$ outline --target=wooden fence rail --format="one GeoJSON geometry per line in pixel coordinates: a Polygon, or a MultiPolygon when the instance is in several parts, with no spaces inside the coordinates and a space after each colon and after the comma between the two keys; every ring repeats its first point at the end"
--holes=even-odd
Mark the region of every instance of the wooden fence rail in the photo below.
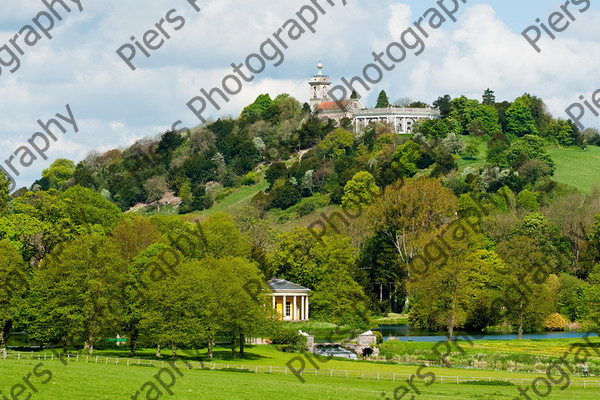
{"type": "MultiPolygon", "coordinates": [[[[78,362],[135,366],[164,367],[170,364],[164,361],[126,358],[116,358],[75,354],[68,354],[64,356],[51,353],[20,352],[14,353],[10,352],[7,358],[21,360],[37,360],[71,362],[78,362]]],[[[409,378],[411,374],[383,372],[324,369],[305,369],[298,373],[302,376],[321,376],[396,381],[400,382],[409,378]]],[[[224,363],[205,363],[201,361],[177,361],[189,369],[197,368],[215,370],[223,370],[234,369],[257,373],[282,374],[287,375],[292,373],[288,368],[280,366],[251,365],[224,363]]],[[[519,385],[530,384],[535,379],[521,378],[475,377],[465,377],[436,375],[435,383],[452,383],[456,384],[477,381],[499,381],[508,382],[519,385]]],[[[600,380],[592,380],[583,379],[571,381],[571,385],[586,388],[600,388],[600,380]]]]}

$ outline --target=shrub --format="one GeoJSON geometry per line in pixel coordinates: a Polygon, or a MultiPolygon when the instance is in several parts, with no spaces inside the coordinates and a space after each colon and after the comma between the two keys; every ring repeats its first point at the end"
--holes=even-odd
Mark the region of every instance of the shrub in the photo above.
{"type": "Polygon", "coordinates": [[[371,331],[376,335],[376,343],[378,344],[382,344],[383,342],[383,336],[381,332],[374,330],[375,331],[371,331]]]}
{"type": "Polygon", "coordinates": [[[297,352],[306,349],[306,337],[300,334],[294,329],[285,328],[281,328],[274,332],[271,338],[271,344],[278,345],[277,347],[280,351],[287,352],[297,352]]]}
{"type": "Polygon", "coordinates": [[[251,171],[242,177],[240,183],[245,186],[249,186],[254,185],[257,181],[257,175],[255,172],[251,171]]]}
{"type": "Polygon", "coordinates": [[[518,207],[531,211],[535,211],[539,209],[539,205],[536,194],[532,192],[527,190],[522,190],[517,196],[517,203],[518,207]]]}
{"type": "Polygon", "coordinates": [[[555,331],[560,331],[564,330],[567,324],[567,320],[561,315],[558,313],[552,313],[554,314],[550,314],[545,320],[544,323],[544,327],[546,330],[555,331]]]}
{"type": "Polygon", "coordinates": [[[512,382],[497,380],[486,381],[482,380],[475,380],[473,381],[465,381],[460,383],[463,384],[476,385],[491,386],[515,386],[512,382]]]}
{"type": "Polygon", "coordinates": [[[307,202],[303,202],[298,206],[297,211],[298,217],[301,217],[309,214],[316,210],[316,206],[314,202],[305,201],[307,202]]]}
{"type": "Polygon", "coordinates": [[[269,192],[272,200],[270,204],[270,208],[277,208],[286,209],[296,204],[301,198],[300,191],[297,186],[293,185],[290,181],[277,180],[274,184],[270,192],[269,192]]]}

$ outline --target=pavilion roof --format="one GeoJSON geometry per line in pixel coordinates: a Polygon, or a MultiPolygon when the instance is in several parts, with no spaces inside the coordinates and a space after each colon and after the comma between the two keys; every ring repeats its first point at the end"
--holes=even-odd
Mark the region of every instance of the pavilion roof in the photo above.
{"type": "Polygon", "coordinates": [[[310,291],[309,289],[297,284],[290,282],[286,280],[282,279],[273,278],[267,282],[267,286],[274,292],[279,291],[301,291],[306,292],[310,291]]]}

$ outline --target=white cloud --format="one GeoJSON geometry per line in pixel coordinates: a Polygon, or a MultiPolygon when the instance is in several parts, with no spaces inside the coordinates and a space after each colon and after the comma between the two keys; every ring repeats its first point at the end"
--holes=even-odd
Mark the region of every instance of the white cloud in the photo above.
{"type": "MultiPolygon", "coordinates": [[[[186,0],[176,0],[168,3],[158,0],[107,0],[100,2],[82,1],[84,12],[73,12],[55,24],[52,40],[43,39],[36,46],[26,49],[21,68],[16,74],[0,74],[0,97],[3,101],[0,111],[0,160],[4,160],[37,129],[37,120],[49,118],[70,104],[81,129],[77,135],[64,135],[49,155],[80,160],[92,148],[101,151],[128,145],[141,137],[153,136],[170,127],[174,120],[182,120],[188,127],[199,123],[185,105],[190,98],[221,83],[222,78],[231,72],[230,63],[241,63],[305,4],[312,4],[306,0],[271,1],[261,0],[199,0],[202,12],[196,13],[186,0]],[[138,69],[132,72],[114,52],[134,35],[138,40],[174,7],[186,20],[185,26],[176,32],[169,23],[164,25],[171,38],[148,58],[139,51],[134,61],[138,69]]],[[[562,115],[565,107],[600,87],[596,73],[600,67],[599,10],[593,9],[579,16],[576,22],[555,40],[542,40],[542,54],[537,54],[520,35],[522,22],[531,23],[548,5],[536,0],[525,5],[515,0],[489,2],[467,2],[458,23],[448,22],[426,40],[426,51],[418,57],[411,56],[393,72],[386,74],[383,81],[365,101],[372,104],[377,91],[385,88],[391,98],[410,97],[431,102],[441,94],[479,96],[487,86],[495,89],[499,99],[511,99],[526,91],[543,97],[555,115],[562,115]]],[[[315,34],[308,32],[298,41],[288,40],[284,63],[277,68],[270,66],[219,111],[211,110],[210,117],[235,116],[259,94],[288,92],[302,101],[307,101],[307,81],[319,60],[334,81],[361,73],[363,66],[372,60],[372,51],[381,51],[435,2],[380,0],[375,3],[348,1],[346,8],[337,0],[333,8],[324,0],[318,0],[328,14],[319,17],[315,34]]],[[[0,46],[44,8],[42,1],[5,0],[3,6],[0,46]]],[[[19,185],[31,184],[47,165],[40,162],[22,173],[19,185]]],[[[586,124],[600,125],[595,118],[586,118],[586,124]]]]}

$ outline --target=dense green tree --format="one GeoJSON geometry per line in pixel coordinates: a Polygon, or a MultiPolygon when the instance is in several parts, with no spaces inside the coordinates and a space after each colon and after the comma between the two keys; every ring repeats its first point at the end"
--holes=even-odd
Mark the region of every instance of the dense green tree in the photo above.
{"type": "Polygon", "coordinates": [[[567,270],[570,263],[569,259],[571,250],[568,242],[561,234],[557,226],[553,224],[540,212],[531,212],[525,216],[521,222],[513,232],[519,235],[526,236],[536,241],[537,245],[548,259],[546,261],[546,266],[552,273],[556,273],[567,270]]]}
{"type": "Polygon", "coordinates": [[[469,129],[470,133],[477,133],[472,131],[474,124],[478,124],[481,128],[482,134],[492,135],[496,133],[501,131],[501,127],[499,122],[498,115],[496,109],[492,105],[482,104],[477,107],[473,112],[474,119],[470,122],[469,129]]]}
{"type": "Polygon", "coordinates": [[[83,162],[78,163],[73,176],[75,184],[87,188],[96,190],[100,187],[93,170],[85,161],[81,161],[83,162]]]}
{"type": "Polygon", "coordinates": [[[536,128],[535,121],[526,100],[522,98],[518,98],[513,103],[506,111],[506,120],[507,124],[506,129],[506,133],[521,137],[528,135],[538,135],[538,129],[536,128]]]}
{"type": "Polygon", "coordinates": [[[255,337],[265,334],[269,327],[271,318],[274,314],[265,285],[257,288],[257,283],[264,282],[264,278],[255,264],[245,259],[227,257],[219,260],[209,259],[204,260],[207,270],[205,285],[209,287],[212,294],[216,296],[216,305],[213,310],[204,311],[212,314],[213,321],[212,325],[218,327],[217,331],[221,337],[230,337],[232,341],[232,356],[236,357],[236,342],[238,343],[240,356],[244,356],[244,345],[246,337],[255,337]]]}
{"type": "Polygon", "coordinates": [[[197,184],[192,191],[192,195],[191,210],[199,210],[199,211],[210,208],[213,204],[213,200],[210,194],[206,192],[205,185],[201,184],[197,184]]]}
{"type": "Polygon", "coordinates": [[[583,142],[579,128],[571,122],[561,119],[551,119],[547,128],[547,135],[549,139],[562,146],[568,146],[581,145],[583,142]]]}
{"type": "Polygon", "coordinates": [[[4,359],[7,355],[6,348],[6,342],[14,321],[23,313],[23,300],[29,287],[30,275],[26,268],[21,256],[13,244],[6,240],[0,240],[0,283],[0,323],[0,353],[4,359]]]}
{"type": "Polygon", "coordinates": [[[315,236],[305,228],[298,228],[293,231],[282,234],[279,239],[277,245],[277,249],[269,254],[269,264],[278,277],[286,279],[309,288],[314,288],[319,280],[322,278],[322,270],[321,266],[315,264],[315,260],[309,255],[317,242],[315,236]]]}
{"type": "Polygon", "coordinates": [[[358,267],[366,272],[369,285],[367,289],[371,294],[374,300],[378,301],[379,312],[383,313],[387,311],[398,312],[400,311],[397,306],[397,295],[398,283],[403,278],[404,271],[399,262],[397,252],[386,236],[379,232],[367,239],[361,249],[357,263],[358,267]]]}
{"type": "Polygon", "coordinates": [[[428,137],[437,138],[446,138],[451,131],[448,125],[445,120],[437,119],[431,120],[426,120],[419,124],[415,131],[417,131],[424,134],[428,137]]]}
{"type": "Polygon", "coordinates": [[[288,176],[288,169],[285,164],[286,163],[280,162],[276,162],[271,164],[267,170],[265,174],[265,178],[270,185],[272,187],[276,180],[281,179],[287,180],[288,176]]]}
{"type": "Polygon", "coordinates": [[[286,209],[298,203],[301,198],[301,191],[297,184],[292,183],[288,180],[278,179],[273,185],[269,193],[270,198],[269,203],[269,208],[277,208],[286,209]]]}
{"type": "Polygon", "coordinates": [[[369,205],[375,196],[379,193],[380,189],[377,185],[373,176],[368,171],[360,171],[354,175],[352,179],[347,182],[344,188],[344,194],[342,198],[342,206],[346,208],[363,208],[369,205]]]}
{"type": "Polygon", "coordinates": [[[181,262],[163,279],[152,280],[148,284],[148,289],[144,292],[146,304],[141,314],[140,328],[152,341],[160,347],[168,346],[172,349],[174,357],[177,357],[177,349],[182,346],[199,346],[202,342],[206,342],[210,339],[218,321],[211,317],[219,306],[214,301],[214,296],[209,289],[210,285],[219,278],[220,271],[212,277],[205,273],[206,267],[199,261],[181,262]]]}
{"type": "Polygon", "coordinates": [[[482,104],[492,106],[495,104],[495,96],[494,91],[488,88],[484,92],[484,93],[482,97],[482,104]]]}
{"type": "Polygon", "coordinates": [[[146,196],[146,201],[151,204],[159,202],[168,190],[168,185],[167,180],[165,176],[157,175],[147,180],[143,185],[146,196]]]}
{"type": "Polygon", "coordinates": [[[336,130],[328,134],[322,142],[318,146],[319,154],[324,158],[328,158],[334,160],[344,155],[349,153],[354,143],[354,138],[352,133],[342,129],[336,129],[336,130]]]}
{"type": "Polygon", "coordinates": [[[207,239],[203,228],[200,223],[193,224],[184,220],[177,216],[159,216],[157,215],[150,218],[151,222],[154,224],[170,246],[176,249],[187,257],[199,259],[207,255],[208,244],[207,239]]]}
{"type": "Polygon", "coordinates": [[[522,340],[524,329],[540,327],[544,319],[553,311],[553,294],[549,288],[550,278],[552,276],[557,279],[547,268],[544,255],[540,250],[537,242],[529,237],[517,235],[497,246],[497,252],[507,265],[507,269],[504,274],[505,280],[502,286],[503,295],[497,302],[504,317],[512,324],[517,327],[518,338],[522,340]]]}
{"type": "MultiPolygon", "coordinates": [[[[145,332],[142,322],[145,314],[154,308],[149,295],[149,283],[162,281],[164,287],[165,281],[170,282],[165,261],[168,252],[170,261],[174,253],[179,259],[182,255],[165,243],[151,244],[140,251],[128,262],[127,268],[128,272],[125,286],[121,289],[123,298],[125,303],[123,308],[124,314],[120,325],[128,335],[131,356],[135,356],[141,334],[146,339],[153,334],[145,332]]],[[[168,269],[170,274],[177,264],[169,262],[173,269],[168,269]]]]}
{"type": "Polygon", "coordinates": [[[417,165],[423,156],[420,146],[416,143],[408,139],[403,145],[398,146],[391,158],[391,167],[396,173],[396,178],[410,177],[414,176],[418,169],[417,165]]]}
{"type": "Polygon", "coordinates": [[[476,118],[476,114],[478,109],[480,105],[478,100],[473,99],[469,99],[464,95],[460,97],[453,99],[450,104],[451,106],[451,111],[449,115],[458,122],[461,128],[460,134],[468,134],[470,124],[472,120],[476,118]]]}
{"type": "Polygon", "coordinates": [[[76,167],[73,161],[66,159],[59,158],[55,161],[46,169],[42,173],[42,177],[48,179],[51,188],[58,189],[62,188],[63,184],[69,179],[73,178],[76,168],[76,167]]]}
{"type": "Polygon", "coordinates": [[[387,94],[385,90],[381,90],[378,96],[377,102],[375,108],[386,108],[390,106],[390,103],[387,94]]]}
{"type": "Polygon", "coordinates": [[[479,306],[481,301],[492,303],[490,297],[484,298],[485,290],[493,288],[494,284],[498,285],[498,277],[502,271],[494,271],[495,264],[488,260],[489,254],[480,254],[478,250],[482,244],[482,238],[470,231],[465,224],[457,221],[433,233],[429,242],[434,244],[438,238],[443,238],[446,249],[442,250],[443,256],[432,258],[427,262],[419,263],[420,273],[410,282],[410,289],[417,299],[411,311],[411,320],[432,329],[445,328],[448,341],[452,340],[454,329],[465,324],[470,310],[474,307],[479,306]]]}
{"type": "Polygon", "coordinates": [[[94,343],[101,339],[114,336],[117,332],[123,317],[122,290],[127,274],[125,262],[121,257],[120,250],[105,237],[87,235],[66,244],[60,253],[46,258],[33,279],[30,311],[34,320],[29,328],[34,337],[43,342],[59,341],[63,349],[84,343],[87,350],[92,354],[94,343]]]}
{"type": "Polygon", "coordinates": [[[555,170],[555,166],[554,162],[548,153],[544,141],[539,136],[527,134],[513,142],[512,145],[506,154],[506,158],[510,166],[514,169],[518,169],[528,160],[539,160],[543,162],[548,166],[551,176],[555,170]]]}
{"type": "Polygon", "coordinates": [[[159,160],[163,161],[164,165],[168,165],[168,164],[172,158],[173,153],[182,145],[184,141],[180,133],[172,131],[166,131],[161,137],[157,145],[156,152],[159,157],[159,160]]]}
{"type": "Polygon", "coordinates": [[[600,333],[600,264],[597,264],[587,281],[589,285],[583,290],[583,300],[582,312],[584,320],[584,328],[586,332],[593,332],[600,333]]]}
{"type": "MultiPolygon", "coordinates": [[[[419,180],[403,182],[399,181],[387,187],[369,209],[369,220],[374,231],[385,235],[397,251],[400,259],[406,269],[406,275],[410,279],[413,260],[426,244],[422,242],[423,235],[437,229],[449,215],[453,215],[456,210],[456,198],[450,190],[442,186],[440,181],[436,179],[423,179],[419,180]]],[[[410,292],[406,290],[405,309],[408,305],[410,292]]]]}
{"type": "Polygon", "coordinates": [[[202,230],[206,238],[207,247],[206,254],[216,258],[231,257],[243,257],[247,258],[250,254],[250,246],[247,239],[242,234],[237,227],[235,222],[231,215],[221,212],[219,212],[212,215],[200,224],[202,230]]]}
{"type": "Polygon", "coordinates": [[[454,158],[448,149],[444,146],[440,144],[436,146],[433,150],[430,155],[435,163],[433,168],[430,174],[430,176],[435,178],[443,176],[459,168],[454,158]]]}
{"type": "Polygon", "coordinates": [[[257,97],[253,103],[244,108],[240,116],[242,118],[249,119],[253,121],[260,117],[263,112],[273,105],[273,101],[269,94],[262,94],[257,97]]]}
{"type": "Polygon", "coordinates": [[[442,118],[446,118],[450,113],[452,109],[451,107],[451,103],[452,99],[447,93],[446,95],[439,97],[435,102],[434,100],[433,106],[439,109],[442,118]]]}
{"type": "Polygon", "coordinates": [[[193,198],[192,191],[190,183],[186,181],[179,187],[179,191],[178,195],[181,199],[181,203],[178,212],[181,214],[188,213],[193,210],[192,205],[193,198]]]}
{"type": "Polygon", "coordinates": [[[11,183],[5,174],[0,170],[0,218],[8,212],[9,198],[9,190],[11,183]]]}
{"type": "Polygon", "coordinates": [[[90,225],[107,234],[118,224],[121,218],[121,214],[118,208],[112,203],[104,198],[101,194],[79,186],[75,186],[68,189],[58,197],[65,203],[65,213],[75,225],[88,227],[90,225]]]}
{"type": "Polygon", "coordinates": [[[325,238],[316,245],[311,255],[315,263],[322,272],[322,276],[315,281],[314,291],[311,295],[311,313],[313,317],[328,322],[364,329],[368,328],[370,321],[367,298],[362,288],[355,280],[357,250],[352,246],[349,238],[337,235],[325,238]]]}
{"type": "Polygon", "coordinates": [[[582,312],[584,311],[585,303],[584,299],[585,292],[589,284],[587,282],[580,279],[567,273],[561,273],[559,276],[560,286],[557,295],[557,299],[559,307],[559,312],[571,321],[582,320],[582,312]]]}
{"type": "Polygon", "coordinates": [[[142,251],[152,244],[164,241],[161,234],[156,227],[149,219],[138,216],[126,216],[112,231],[111,236],[114,240],[121,250],[121,255],[125,260],[130,261],[142,251]]]}
{"type": "Polygon", "coordinates": [[[530,211],[536,211],[539,209],[539,205],[536,194],[528,190],[524,190],[519,192],[517,196],[517,205],[521,208],[530,211]]]}
{"type": "Polygon", "coordinates": [[[526,93],[521,97],[531,110],[531,114],[534,120],[538,133],[543,136],[547,136],[547,129],[552,117],[548,110],[546,105],[542,99],[536,96],[526,93]]]}

